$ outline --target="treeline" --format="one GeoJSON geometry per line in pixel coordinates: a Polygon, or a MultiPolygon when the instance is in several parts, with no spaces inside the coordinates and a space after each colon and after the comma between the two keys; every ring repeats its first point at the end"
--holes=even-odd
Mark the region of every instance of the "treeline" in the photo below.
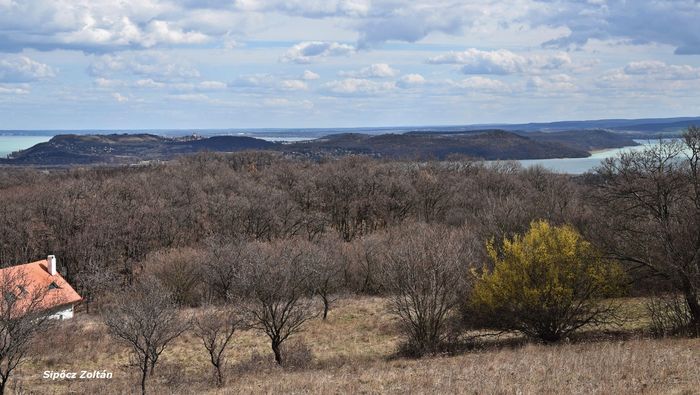
{"type": "MultiPolygon", "coordinates": [[[[373,235],[414,222],[468,229],[480,241],[523,232],[534,218],[546,219],[554,223],[570,223],[584,229],[591,211],[583,200],[583,187],[565,176],[552,174],[540,169],[523,170],[511,162],[490,167],[474,162],[440,163],[382,162],[360,157],[320,163],[286,160],[272,153],[245,153],[232,155],[201,154],[166,164],[143,167],[101,168],[50,173],[26,170],[13,174],[7,169],[0,182],[0,262],[9,265],[40,259],[50,252],[58,255],[68,278],[84,293],[89,294],[93,276],[109,274],[120,284],[131,283],[149,255],[160,251],[187,248],[203,249],[213,241],[252,240],[269,242],[275,240],[304,239],[312,242],[329,239],[352,244],[370,244],[373,235]]],[[[368,279],[357,292],[377,292],[368,279]]]]}

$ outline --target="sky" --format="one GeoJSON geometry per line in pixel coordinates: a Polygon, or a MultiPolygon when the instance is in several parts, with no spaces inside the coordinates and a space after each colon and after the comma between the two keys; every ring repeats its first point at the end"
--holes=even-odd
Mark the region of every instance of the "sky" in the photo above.
{"type": "Polygon", "coordinates": [[[436,125],[538,122],[565,120],[691,116],[700,116],[700,0],[463,0],[0,0],[0,129],[126,129],[289,128],[436,125]]]}

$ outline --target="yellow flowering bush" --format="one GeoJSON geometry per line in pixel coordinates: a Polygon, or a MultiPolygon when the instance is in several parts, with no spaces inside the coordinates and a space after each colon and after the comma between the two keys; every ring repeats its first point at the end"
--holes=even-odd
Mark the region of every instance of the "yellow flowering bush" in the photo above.
{"type": "Polygon", "coordinates": [[[470,311],[482,325],[495,329],[520,332],[529,337],[537,338],[548,342],[557,340],[586,325],[597,325],[610,322],[615,307],[604,299],[620,295],[624,289],[624,272],[618,264],[603,259],[593,246],[570,226],[553,226],[545,221],[534,221],[525,235],[503,240],[502,248],[497,249],[493,240],[487,244],[488,254],[493,263],[493,270],[485,270],[478,276],[470,301],[470,311]]]}

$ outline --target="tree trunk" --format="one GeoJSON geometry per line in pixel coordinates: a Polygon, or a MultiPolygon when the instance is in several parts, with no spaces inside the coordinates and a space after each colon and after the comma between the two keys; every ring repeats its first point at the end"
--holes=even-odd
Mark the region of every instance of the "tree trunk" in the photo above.
{"type": "Polygon", "coordinates": [[[280,347],[280,343],[273,341],[272,345],[272,349],[274,353],[276,363],[279,365],[282,365],[282,359],[280,347]]]}
{"type": "Polygon", "coordinates": [[[4,376],[0,381],[0,395],[4,395],[4,393],[7,381],[9,377],[8,378],[4,378],[4,376]]]}
{"type": "Polygon", "coordinates": [[[217,387],[222,387],[224,383],[223,377],[223,373],[221,368],[222,367],[217,364],[216,366],[215,364],[216,374],[217,387]]]}
{"type": "Polygon", "coordinates": [[[325,295],[321,295],[324,307],[322,320],[326,320],[327,319],[327,315],[329,310],[329,301],[327,296],[325,295]]]}
{"type": "Polygon", "coordinates": [[[684,294],[687,306],[691,315],[691,325],[696,329],[700,329],[700,303],[698,303],[698,299],[696,295],[691,291],[686,290],[684,294]]]}
{"type": "Polygon", "coordinates": [[[146,393],[146,381],[149,369],[148,358],[145,358],[142,368],[141,388],[142,394],[143,395],[147,394],[146,393]]]}

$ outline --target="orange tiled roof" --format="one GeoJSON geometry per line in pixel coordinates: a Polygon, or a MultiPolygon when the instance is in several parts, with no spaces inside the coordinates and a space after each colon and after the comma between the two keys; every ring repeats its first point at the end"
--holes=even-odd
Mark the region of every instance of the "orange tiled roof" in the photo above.
{"type": "MultiPolygon", "coordinates": [[[[59,272],[52,276],[48,271],[48,262],[46,259],[30,263],[0,269],[0,281],[9,281],[1,279],[7,279],[23,277],[22,282],[27,286],[34,290],[42,289],[47,290],[46,294],[37,307],[38,310],[49,310],[58,307],[77,303],[83,300],[81,297],[63,277],[59,272]],[[55,286],[50,285],[55,282],[55,286]]],[[[15,296],[21,297],[22,290],[18,289],[15,296]]]]}

